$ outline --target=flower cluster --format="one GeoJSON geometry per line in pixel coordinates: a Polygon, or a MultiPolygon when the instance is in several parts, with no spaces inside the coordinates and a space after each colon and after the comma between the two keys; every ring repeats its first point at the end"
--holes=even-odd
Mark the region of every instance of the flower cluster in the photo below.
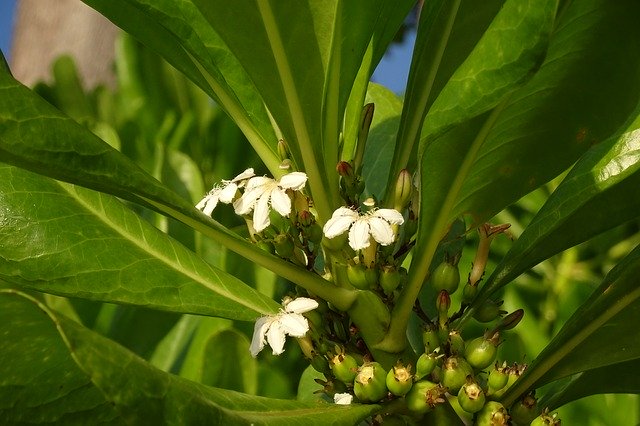
{"type": "Polygon", "coordinates": [[[327,238],[333,238],[349,230],[349,245],[355,250],[366,249],[370,244],[370,237],[382,245],[387,246],[394,242],[395,238],[395,233],[391,226],[394,224],[401,225],[405,222],[401,213],[393,209],[375,209],[362,214],[348,208],[340,207],[333,214],[330,220],[329,219],[322,230],[327,238]]]}
{"type": "Polygon", "coordinates": [[[256,321],[252,341],[250,347],[250,351],[253,357],[257,356],[267,343],[271,346],[274,355],[279,355],[284,352],[284,346],[286,335],[294,337],[303,337],[309,329],[308,320],[301,314],[317,308],[319,306],[317,301],[309,298],[300,297],[292,300],[284,301],[283,308],[275,315],[261,317],[256,321]]]}

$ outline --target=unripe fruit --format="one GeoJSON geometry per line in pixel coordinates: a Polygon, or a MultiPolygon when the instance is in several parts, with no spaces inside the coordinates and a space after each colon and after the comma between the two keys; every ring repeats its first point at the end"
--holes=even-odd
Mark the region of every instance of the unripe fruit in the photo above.
{"type": "Polygon", "coordinates": [[[526,426],[531,424],[531,422],[538,416],[537,402],[536,398],[531,394],[526,396],[512,405],[509,410],[512,423],[516,426],[526,426]]]}
{"type": "Polygon", "coordinates": [[[413,385],[413,377],[410,372],[410,366],[406,367],[399,363],[391,369],[387,374],[386,383],[388,390],[393,394],[397,396],[403,396],[407,394],[413,385]]]}
{"type": "Polygon", "coordinates": [[[441,355],[440,356],[435,352],[428,353],[430,354],[424,353],[418,358],[416,365],[416,373],[415,375],[418,380],[430,374],[434,370],[437,365],[438,359],[441,355]]]}
{"type": "Polygon", "coordinates": [[[484,407],[486,399],[484,392],[477,383],[472,380],[468,380],[462,387],[458,393],[458,401],[462,409],[470,413],[474,413],[480,411],[484,407]]]}
{"type": "Polygon", "coordinates": [[[344,233],[333,238],[328,238],[324,237],[322,240],[322,244],[330,251],[337,251],[342,249],[346,245],[348,238],[348,233],[344,233]]]}
{"type": "Polygon", "coordinates": [[[482,305],[481,304],[472,316],[478,321],[484,323],[490,322],[496,319],[501,314],[500,307],[501,303],[497,303],[491,300],[486,300],[482,305]]]}
{"type": "Polygon", "coordinates": [[[485,405],[481,411],[477,414],[475,426],[504,426],[508,425],[509,415],[508,417],[507,411],[501,403],[494,401],[488,401],[485,405]]]}
{"type": "Polygon", "coordinates": [[[293,255],[294,247],[294,242],[288,234],[278,234],[274,239],[274,244],[276,252],[280,257],[287,258],[291,257],[293,255]]]}
{"type": "Polygon", "coordinates": [[[368,288],[372,288],[376,286],[378,282],[378,270],[375,268],[365,268],[365,277],[368,288]]]}
{"type": "Polygon", "coordinates": [[[445,261],[436,267],[431,276],[431,282],[435,290],[438,291],[446,290],[449,294],[453,294],[458,288],[460,281],[460,274],[457,267],[445,261]]]}
{"type": "Polygon", "coordinates": [[[449,346],[449,350],[451,354],[463,354],[465,351],[465,343],[458,330],[453,330],[449,332],[448,338],[449,346]]]}
{"type": "Polygon", "coordinates": [[[531,426],[561,426],[561,420],[557,417],[557,413],[549,414],[547,408],[543,412],[530,423],[531,426]]]}
{"type": "Polygon", "coordinates": [[[379,277],[380,281],[380,285],[384,291],[387,295],[392,293],[399,285],[401,280],[401,276],[398,270],[391,266],[383,267],[379,277]]]}
{"type": "Polygon", "coordinates": [[[386,377],[386,372],[382,366],[382,365],[376,362],[367,362],[360,367],[354,381],[354,392],[358,399],[364,402],[376,402],[387,396],[386,377]]]}
{"type": "Polygon", "coordinates": [[[488,379],[488,384],[489,392],[493,393],[505,387],[507,383],[509,376],[507,372],[506,361],[501,368],[496,364],[489,374],[488,379]]]}
{"type": "Polygon", "coordinates": [[[330,363],[331,369],[335,377],[339,380],[345,383],[351,383],[355,378],[357,374],[358,368],[357,362],[350,354],[339,353],[330,359],[330,363]]]}
{"type": "Polygon", "coordinates": [[[500,398],[516,381],[520,377],[527,367],[526,364],[517,365],[519,364],[515,364],[511,367],[507,367],[506,371],[507,375],[507,381],[506,385],[492,394],[492,398],[500,398]]]}
{"type": "Polygon", "coordinates": [[[422,337],[425,348],[425,353],[430,353],[436,350],[440,345],[440,341],[437,330],[433,328],[428,328],[423,331],[422,337]]]}
{"type": "Polygon", "coordinates": [[[370,288],[366,273],[367,268],[361,264],[356,264],[352,265],[350,264],[347,268],[347,276],[352,286],[358,289],[365,290],[370,288]]]}
{"type": "Polygon", "coordinates": [[[407,394],[406,399],[407,408],[411,411],[419,414],[423,414],[431,410],[437,404],[446,402],[443,396],[446,390],[434,383],[426,380],[415,382],[410,392],[407,394]]]}
{"type": "Polygon", "coordinates": [[[467,283],[466,283],[463,289],[463,293],[462,300],[463,303],[468,304],[472,302],[475,297],[477,293],[477,286],[472,286],[471,284],[467,283]]]}
{"type": "Polygon", "coordinates": [[[467,377],[473,374],[472,368],[462,357],[452,356],[445,360],[442,371],[442,383],[448,390],[453,395],[457,394],[461,387],[466,383],[467,377]]]}
{"type": "Polygon", "coordinates": [[[465,357],[471,366],[477,369],[484,369],[493,363],[497,355],[497,338],[493,338],[488,339],[484,337],[479,337],[466,344],[465,357]]]}

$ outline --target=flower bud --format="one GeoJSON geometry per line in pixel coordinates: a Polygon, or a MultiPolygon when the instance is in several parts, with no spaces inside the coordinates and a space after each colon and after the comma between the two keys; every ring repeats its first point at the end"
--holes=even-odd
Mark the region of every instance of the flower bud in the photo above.
{"type": "Polygon", "coordinates": [[[277,148],[278,154],[281,161],[283,161],[287,159],[289,159],[289,152],[288,147],[286,143],[283,139],[278,140],[277,148]]]}
{"type": "Polygon", "coordinates": [[[505,407],[501,403],[494,401],[489,401],[484,406],[480,412],[476,415],[476,426],[508,426],[509,416],[505,407]]]}
{"type": "Polygon", "coordinates": [[[537,400],[531,393],[512,405],[509,410],[512,423],[517,426],[524,425],[530,425],[534,419],[538,416],[537,400]]]}
{"type": "Polygon", "coordinates": [[[440,327],[443,329],[445,328],[448,321],[448,312],[451,305],[451,300],[449,295],[446,290],[442,290],[437,297],[436,302],[436,307],[438,314],[438,319],[440,327]]]}
{"type": "Polygon", "coordinates": [[[499,343],[499,333],[496,332],[494,335],[488,338],[484,336],[474,339],[466,345],[465,354],[465,358],[472,367],[480,370],[485,368],[494,363],[497,353],[497,346],[499,343]]]}
{"type": "Polygon", "coordinates": [[[303,227],[307,227],[310,226],[315,223],[315,218],[312,213],[307,210],[303,210],[298,212],[298,220],[299,224],[303,227]]]}
{"type": "Polygon", "coordinates": [[[395,188],[394,199],[394,209],[402,212],[409,202],[411,200],[412,188],[413,187],[411,174],[405,169],[402,169],[399,173],[395,188]]]}
{"type": "Polygon", "coordinates": [[[357,363],[354,357],[341,351],[329,360],[330,368],[336,378],[346,384],[352,383],[356,376],[357,375],[358,367],[357,363]]]}
{"type": "Polygon", "coordinates": [[[399,271],[393,266],[387,265],[383,267],[381,272],[379,276],[380,284],[384,292],[388,295],[392,293],[399,285],[401,280],[401,276],[399,271]]]}
{"type": "Polygon", "coordinates": [[[466,381],[467,376],[473,375],[472,367],[468,364],[464,358],[457,356],[451,356],[444,361],[442,375],[442,384],[448,388],[449,393],[455,395],[460,389],[466,381]]]}
{"type": "Polygon", "coordinates": [[[449,294],[453,294],[458,288],[460,281],[460,274],[457,266],[455,266],[445,261],[436,267],[431,276],[431,283],[436,291],[446,290],[449,294]]]}
{"type": "Polygon", "coordinates": [[[413,384],[413,377],[410,371],[410,366],[404,366],[399,362],[387,373],[386,382],[386,386],[391,393],[397,396],[404,396],[409,392],[413,384]]]}
{"type": "Polygon", "coordinates": [[[415,383],[406,397],[406,402],[407,408],[411,411],[419,414],[423,414],[431,410],[438,404],[444,403],[447,400],[443,397],[447,390],[438,385],[426,380],[422,380],[415,383]]]}
{"type": "Polygon", "coordinates": [[[341,161],[337,164],[336,169],[337,173],[342,177],[350,179],[354,179],[354,171],[352,166],[349,162],[343,161],[341,161]]]}
{"type": "Polygon", "coordinates": [[[519,309],[504,317],[498,324],[493,331],[498,331],[509,330],[515,328],[519,323],[522,319],[524,315],[524,309],[519,309]]]}
{"type": "Polygon", "coordinates": [[[464,411],[471,413],[475,413],[481,410],[485,406],[486,397],[484,392],[479,385],[475,382],[471,376],[468,376],[467,381],[461,388],[457,396],[459,404],[464,411]]]}
{"type": "Polygon", "coordinates": [[[382,365],[376,362],[368,362],[359,367],[354,383],[354,392],[360,401],[367,402],[376,402],[382,399],[387,395],[386,378],[386,372],[382,366],[382,365]]]}

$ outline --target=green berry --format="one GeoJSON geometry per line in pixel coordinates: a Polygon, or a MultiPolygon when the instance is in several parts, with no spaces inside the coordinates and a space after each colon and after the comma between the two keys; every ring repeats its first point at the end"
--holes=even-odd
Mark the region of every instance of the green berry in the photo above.
{"type": "Polygon", "coordinates": [[[423,332],[422,337],[425,348],[425,352],[430,353],[436,350],[440,345],[440,341],[437,330],[433,328],[428,328],[423,332]]]}
{"type": "Polygon", "coordinates": [[[494,363],[497,353],[498,332],[492,338],[488,339],[484,337],[479,337],[473,340],[466,345],[465,354],[466,359],[473,368],[481,370],[494,363]]]}
{"type": "Polygon", "coordinates": [[[392,293],[399,285],[401,280],[401,276],[398,270],[392,266],[385,266],[382,270],[379,277],[380,281],[380,285],[384,291],[387,295],[392,293]]]}
{"type": "Polygon", "coordinates": [[[496,319],[501,313],[500,309],[501,301],[500,303],[490,300],[486,300],[483,304],[478,307],[473,316],[477,321],[484,323],[490,322],[496,319]]]}
{"type": "Polygon", "coordinates": [[[460,281],[460,274],[457,267],[445,261],[436,267],[431,276],[431,283],[436,291],[440,291],[444,290],[451,294],[453,294],[458,288],[460,281]]]}
{"type": "Polygon", "coordinates": [[[526,396],[512,405],[509,410],[512,423],[517,426],[524,426],[532,424],[530,423],[538,416],[537,402],[536,398],[531,394],[526,396]]]}
{"type": "Polygon", "coordinates": [[[457,397],[461,408],[467,412],[471,413],[475,413],[479,411],[484,407],[486,399],[484,392],[479,385],[472,380],[468,380],[461,388],[457,397]]]}
{"type": "Polygon", "coordinates": [[[505,387],[507,383],[509,376],[507,372],[506,361],[501,368],[496,363],[493,368],[490,372],[488,378],[488,384],[489,392],[493,393],[505,387]]]}
{"type": "Polygon", "coordinates": [[[438,359],[440,356],[435,352],[428,353],[430,354],[424,353],[418,358],[416,365],[416,373],[415,375],[418,380],[430,374],[434,370],[437,365],[438,359]]]}
{"type": "Polygon", "coordinates": [[[422,380],[415,383],[406,397],[407,408],[411,411],[419,414],[423,414],[434,408],[436,404],[443,403],[447,400],[442,396],[445,394],[446,390],[440,386],[432,382],[426,380],[422,380]]]}
{"type": "Polygon", "coordinates": [[[276,252],[280,257],[287,258],[291,257],[293,255],[294,247],[294,242],[288,234],[278,234],[274,239],[274,244],[276,252]]]}
{"type": "Polygon", "coordinates": [[[352,265],[350,264],[347,268],[347,276],[352,286],[358,289],[365,290],[370,288],[369,281],[366,275],[367,268],[361,264],[356,264],[352,265]]]}
{"type": "Polygon", "coordinates": [[[387,374],[386,381],[386,386],[391,393],[397,396],[404,396],[409,392],[413,384],[413,377],[410,371],[410,366],[406,367],[400,363],[399,363],[391,369],[387,374]]]}
{"type": "Polygon", "coordinates": [[[547,408],[543,412],[530,423],[531,426],[561,426],[561,420],[557,417],[557,413],[549,414],[547,408]]]}
{"type": "Polygon", "coordinates": [[[354,357],[348,354],[339,353],[330,359],[330,363],[331,369],[335,377],[339,380],[345,383],[351,383],[355,378],[357,374],[358,368],[357,362],[354,357]]]}
{"type": "Polygon", "coordinates": [[[382,365],[376,362],[367,362],[360,367],[354,381],[354,393],[362,402],[376,402],[382,399],[387,395],[386,378],[386,372],[382,366],[382,365]]]}
{"type": "Polygon", "coordinates": [[[458,330],[453,330],[449,332],[448,338],[449,346],[449,350],[451,354],[463,354],[465,351],[465,343],[458,330]]]}
{"type": "Polygon", "coordinates": [[[456,356],[451,356],[444,361],[442,372],[442,383],[448,390],[453,395],[457,394],[461,387],[466,383],[467,377],[473,374],[472,368],[462,357],[456,356]]]}
{"type": "Polygon", "coordinates": [[[476,426],[504,426],[508,425],[509,417],[505,408],[501,403],[494,401],[489,401],[484,406],[480,412],[479,411],[476,417],[476,426]]]}

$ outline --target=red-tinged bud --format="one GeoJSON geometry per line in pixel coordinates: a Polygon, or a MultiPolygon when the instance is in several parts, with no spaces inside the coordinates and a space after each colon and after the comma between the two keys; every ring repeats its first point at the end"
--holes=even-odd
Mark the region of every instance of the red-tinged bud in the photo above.
{"type": "Polygon", "coordinates": [[[513,329],[517,326],[522,319],[524,315],[524,309],[519,309],[505,316],[498,324],[493,331],[495,332],[513,329]]]}
{"type": "Polygon", "coordinates": [[[451,300],[449,294],[446,290],[442,290],[439,294],[436,300],[436,307],[438,314],[438,318],[439,324],[442,329],[445,329],[449,318],[448,316],[448,312],[451,305],[451,300]]]}
{"type": "Polygon", "coordinates": [[[298,212],[298,221],[301,226],[306,227],[307,227],[315,223],[315,218],[312,213],[307,210],[303,210],[298,212]]]}
{"type": "Polygon", "coordinates": [[[354,173],[352,165],[348,162],[344,161],[341,161],[337,164],[336,169],[337,173],[341,176],[345,178],[351,179],[354,177],[354,173]]]}

